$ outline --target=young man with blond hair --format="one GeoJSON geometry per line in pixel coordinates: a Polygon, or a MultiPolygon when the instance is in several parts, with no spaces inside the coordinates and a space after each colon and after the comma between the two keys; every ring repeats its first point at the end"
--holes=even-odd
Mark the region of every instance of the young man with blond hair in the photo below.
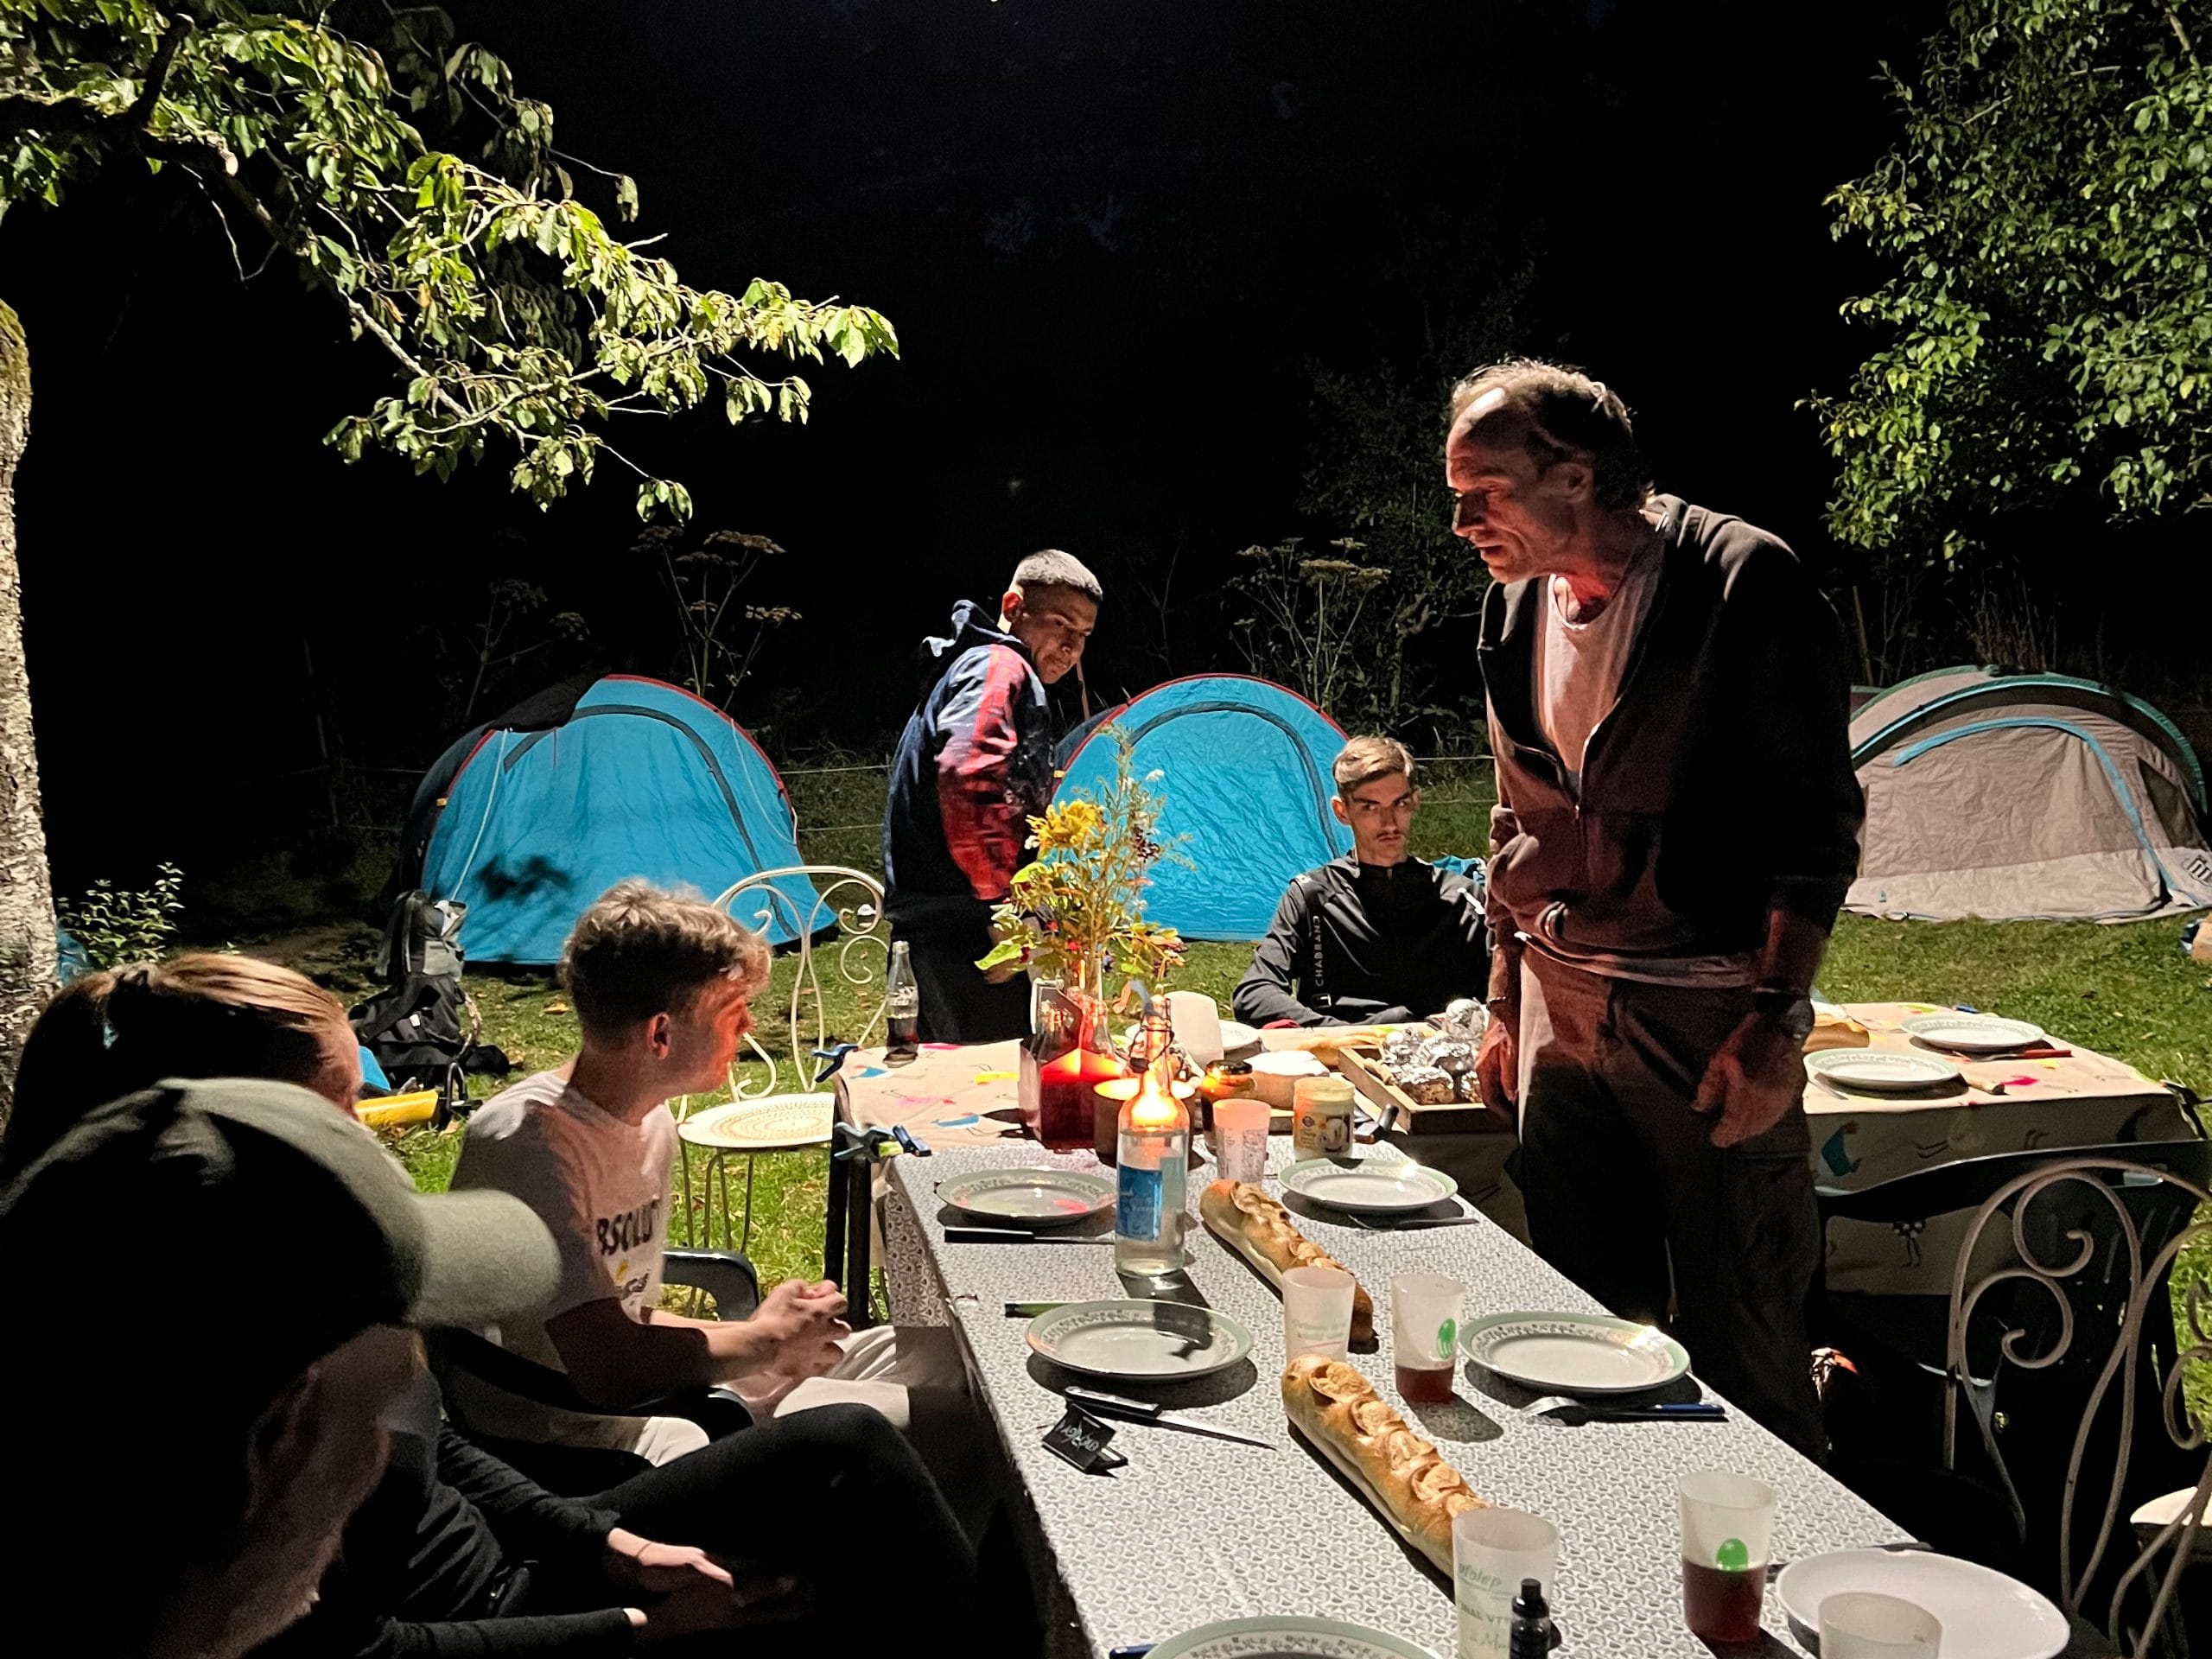
{"type": "Polygon", "coordinates": [[[667,1100],[721,1088],[751,1022],[747,1001],[767,980],[769,953],[760,938],[712,906],[627,880],[587,909],[565,945],[560,976],[582,1026],[582,1046],[572,1061],[505,1090],[471,1116],[453,1187],[501,1189],[525,1201],[551,1227],[563,1256],[560,1287],[538,1319],[504,1324],[495,1334],[506,1348],[568,1375],[582,1395],[611,1408],[607,1416],[568,1412],[522,1400],[464,1375],[454,1377],[448,1404],[465,1428],[499,1441],[617,1448],[659,1464],[706,1444],[704,1431],[683,1419],[618,1415],[622,1405],[687,1388],[742,1382],[741,1392],[772,1401],[797,1380],[828,1373],[841,1363],[846,1300],[834,1284],[787,1281],[770,1292],[750,1319],[725,1322],[687,1319],[658,1308],[677,1132],[667,1100]]]}
{"type": "Polygon", "coordinates": [[[1354,852],[1295,878],[1234,995],[1236,1018],[1255,1025],[1290,1023],[1303,1027],[1405,1021],[1439,1013],[1455,999],[1480,995],[1490,971],[1482,892],[1474,880],[1408,856],[1408,835],[1419,806],[1413,755],[1402,742],[1385,736],[1352,738],[1333,763],[1332,813],[1353,831],[1354,852]]]}

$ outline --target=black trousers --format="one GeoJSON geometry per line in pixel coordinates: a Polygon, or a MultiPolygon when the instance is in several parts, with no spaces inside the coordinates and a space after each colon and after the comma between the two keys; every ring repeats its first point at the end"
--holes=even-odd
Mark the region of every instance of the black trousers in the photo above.
{"type": "Polygon", "coordinates": [[[1805,1116],[1797,1104],[1768,1133],[1726,1150],[1711,1145],[1713,1122],[1691,1108],[1711,1056],[1750,1010],[1748,990],[1684,988],[1600,977],[1562,966],[1530,950],[1522,961],[1520,1040],[1521,1184],[1531,1241],[1540,1255],[1619,1316],[1669,1326],[1690,1353],[1697,1375],[1777,1434],[1816,1460],[1825,1452],[1820,1412],[1810,1376],[1805,1304],[1821,1255],[1805,1116]]]}
{"type": "Polygon", "coordinates": [[[974,915],[931,919],[923,925],[893,922],[893,938],[907,942],[919,992],[919,1035],[922,1041],[970,1044],[1027,1037],[1030,1032],[1030,981],[1020,972],[1002,984],[992,984],[974,964],[993,946],[988,913],[979,907],[974,915]]]}
{"type": "MultiPolygon", "coordinates": [[[[652,1540],[702,1547],[739,1567],[791,1575],[813,1592],[816,1612],[802,1622],[695,1637],[670,1650],[688,1654],[820,1653],[912,1644],[917,1652],[950,1651],[971,1643],[993,1654],[1008,1646],[997,1632],[981,1630],[976,1554],[920,1459],[887,1420],[870,1408],[841,1403],[768,1421],[643,1472],[582,1502],[618,1513],[625,1528],[652,1540]]],[[[527,1603],[512,1613],[575,1611],[556,1586],[534,1574],[527,1603]]],[[[584,1606],[622,1605],[618,1594],[593,1588],[584,1606]]]]}

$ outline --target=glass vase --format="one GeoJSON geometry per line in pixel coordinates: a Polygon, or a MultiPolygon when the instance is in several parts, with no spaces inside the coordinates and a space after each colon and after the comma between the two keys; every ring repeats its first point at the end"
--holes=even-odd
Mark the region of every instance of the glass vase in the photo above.
{"type": "Polygon", "coordinates": [[[1103,957],[1091,953],[1071,964],[1071,971],[1063,982],[1041,988],[1036,1000],[1035,1029],[1020,1051],[1019,1102],[1024,1132],[1050,1148],[1069,1151],[1094,1145],[1096,1084],[1129,1074],[1110,1037],[1103,957]]]}

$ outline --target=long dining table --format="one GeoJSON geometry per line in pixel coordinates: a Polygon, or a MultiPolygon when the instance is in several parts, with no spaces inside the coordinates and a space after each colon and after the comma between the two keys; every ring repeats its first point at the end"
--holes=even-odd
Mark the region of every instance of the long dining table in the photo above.
{"type": "MultiPolygon", "coordinates": [[[[1459,1628],[1451,1586],[1288,1427],[1280,1392],[1285,1344],[1277,1291],[1198,1222],[1198,1198],[1212,1166],[1192,1169],[1186,1271],[1163,1281],[1122,1281],[1109,1246],[946,1242],[945,1227],[975,1224],[938,1199],[938,1183],[978,1168],[1043,1166],[1099,1170],[1092,1152],[1053,1153],[1021,1140],[963,1143],[956,1135],[925,1155],[893,1158],[878,1209],[894,1318],[954,1326],[979,1401],[1005,1448],[1048,1607],[1048,1651],[1096,1658],[1220,1619],[1287,1613],[1333,1618],[1382,1630],[1452,1659],[1459,1628]],[[1011,1303],[1063,1303],[1135,1295],[1200,1302],[1243,1323],[1256,1339],[1249,1358],[1214,1375],[1165,1385],[1106,1382],[1066,1371],[1033,1351],[1011,1303]],[[1116,1425],[1113,1446],[1128,1462],[1108,1474],[1082,1471],[1045,1446],[1072,1382],[1138,1395],[1269,1443],[1264,1449],[1129,1421],[1116,1425]]],[[[1449,1404],[1407,1404],[1394,1389],[1388,1300],[1392,1275],[1414,1270],[1448,1273],[1465,1286],[1465,1322],[1511,1311],[1602,1313],[1592,1300],[1493,1223],[1379,1230],[1292,1195],[1285,1198],[1305,1235],[1347,1265],[1374,1298],[1378,1348],[1349,1358],[1489,1503],[1535,1512],[1555,1522],[1561,1538],[1553,1606],[1568,1651],[1627,1659],[1705,1659],[1712,1650],[1684,1626],[1681,1605],[1676,1478],[1694,1469],[1721,1468],[1767,1481],[1779,1494],[1775,1560],[1906,1541],[1899,1528],[1738,1410],[1722,1421],[1592,1422],[1576,1427],[1522,1415],[1533,1392],[1465,1363],[1449,1404]]],[[[1768,1656],[1803,1653],[1771,1592],[1764,1607],[1768,1656]]],[[[1056,1236],[1105,1238],[1111,1218],[1101,1216],[1056,1236]]],[[[1269,1147],[1270,1183],[1295,1154],[1281,1136],[1269,1147]]],[[[1363,1156],[1394,1162],[1404,1154],[1389,1145],[1362,1147],[1363,1156]]]]}

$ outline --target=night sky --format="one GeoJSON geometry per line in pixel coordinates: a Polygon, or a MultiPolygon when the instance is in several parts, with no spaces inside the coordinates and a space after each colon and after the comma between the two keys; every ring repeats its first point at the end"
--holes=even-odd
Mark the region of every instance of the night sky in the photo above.
{"type": "MultiPolygon", "coordinates": [[[[1662,486],[1766,525],[1825,569],[1828,465],[1799,397],[1840,385],[1866,342],[1836,320],[1837,304],[1873,280],[1862,255],[1830,241],[1823,193],[1872,165],[1895,135],[1876,73],[1939,21],[1931,3],[1804,12],[1725,0],[1490,0],[1324,4],[1237,0],[532,0],[454,7],[463,31],[506,56],[524,92],[554,105],[561,148],[638,178],[647,233],[693,283],[740,289],[756,275],[880,308],[900,332],[900,360],[815,370],[812,424],[733,431],[712,411],[672,424],[625,423],[626,448],[692,486],[700,527],[764,532],[790,549],[752,594],[803,611],[738,705],[779,758],[825,737],[883,747],[912,702],[912,648],[960,596],[993,594],[1022,552],[1054,543],[1093,562],[1112,587],[1090,670],[1094,688],[1137,690],[1173,671],[1238,666],[1215,593],[1227,558],[1245,543],[1338,532],[1294,511],[1307,434],[1306,365],[1420,364],[1426,331],[1524,264],[1533,272],[1516,344],[1587,365],[1629,397],[1662,486]],[[1116,601],[1174,555],[1179,575],[1168,628],[1116,601]]],[[[203,204],[168,185],[85,191],[60,214],[11,213],[0,226],[0,283],[29,332],[36,403],[18,497],[29,648],[57,881],[140,878],[157,856],[196,867],[327,814],[316,768],[325,744],[359,768],[416,767],[444,744],[421,630],[466,622],[493,576],[525,576],[588,619],[600,662],[664,669],[665,598],[633,556],[632,490],[615,471],[546,517],[505,492],[505,461],[444,486],[381,458],[346,468],[319,439],[387,384],[384,365],[279,263],[243,285],[203,204]]],[[[1456,691],[1472,690],[1471,637],[1446,656],[1456,691]]]]}

